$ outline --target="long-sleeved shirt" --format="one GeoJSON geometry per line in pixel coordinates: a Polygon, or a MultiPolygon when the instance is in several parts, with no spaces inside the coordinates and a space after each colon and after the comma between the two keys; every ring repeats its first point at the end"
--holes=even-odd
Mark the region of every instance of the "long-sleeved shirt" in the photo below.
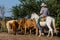
{"type": "Polygon", "coordinates": [[[43,17],[44,16],[48,16],[50,14],[48,8],[44,7],[42,7],[40,13],[42,15],[39,15],[43,17]]]}

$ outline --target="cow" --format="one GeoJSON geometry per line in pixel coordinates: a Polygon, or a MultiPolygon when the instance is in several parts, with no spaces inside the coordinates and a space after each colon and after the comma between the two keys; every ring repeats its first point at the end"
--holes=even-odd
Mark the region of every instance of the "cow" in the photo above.
{"type": "Polygon", "coordinates": [[[29,29],[30,30],[30,34],[31,34],[31,30],[36,29],[36,35],[38,35],[38,28],[36,26],[36,20],[34,18],[33,20],[25,18],[21,18],[23,19],[20,19],[19,23],[20,27],[21,28],[19,29],[24,28],[25,31],[24,31],[26,35],[26,30],[29,29]]]}
{"type": "Polygon", "coordinates": [[[10,20],[6,22],[6,27],[9,34],[11,31],[11,30],[15,32],[13,33],[16,34],[18,27],[18,21],[16,20],[10,20]]]}

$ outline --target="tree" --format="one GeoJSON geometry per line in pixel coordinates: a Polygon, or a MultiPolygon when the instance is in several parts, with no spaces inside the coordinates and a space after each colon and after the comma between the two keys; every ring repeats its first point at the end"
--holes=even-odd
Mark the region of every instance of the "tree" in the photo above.
{"type": "Polygon", "coordinates": [[[13,6],[11,10],[12,13],[15,19],[17,19],[19,16],[19,8],[16,4],[16,6],[13,6]]]}
{"type": "Polygon", "coordinates": [[[2,17],[2,21],[4,21],[4,20],[5,8],[4,6],[0,6],[0,13],[2,17]]]}
{"type": "Polygon", "coordinates": [[[1,30],[2,32],[4,28],[4,32],[5,30],[5,20],[4,22],[5,16],[4,18],[5,11],[5,7],[4,6],[0,6],[0,13],[2,18],[2,22],[1,25],[2,23],[1,27],[2,25],[1,30]]]}

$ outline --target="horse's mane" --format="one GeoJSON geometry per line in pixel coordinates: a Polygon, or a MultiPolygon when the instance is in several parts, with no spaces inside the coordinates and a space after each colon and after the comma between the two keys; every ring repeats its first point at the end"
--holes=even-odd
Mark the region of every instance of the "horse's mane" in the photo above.
{"type": "Polygon", "coordinates": [[[34,19],[39,18],[39,15],[35,13],[34,13],[32,14],[31,15],[31,19],[36,18],[34,19]]]}

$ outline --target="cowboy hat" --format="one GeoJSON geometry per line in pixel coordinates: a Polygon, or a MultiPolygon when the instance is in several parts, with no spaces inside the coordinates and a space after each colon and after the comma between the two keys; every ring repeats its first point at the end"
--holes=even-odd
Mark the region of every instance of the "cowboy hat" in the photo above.
{"type": "Polygon", "coordinates": [[[41,6],[48,6],[44,3],[42,3],[41,6]]]}

